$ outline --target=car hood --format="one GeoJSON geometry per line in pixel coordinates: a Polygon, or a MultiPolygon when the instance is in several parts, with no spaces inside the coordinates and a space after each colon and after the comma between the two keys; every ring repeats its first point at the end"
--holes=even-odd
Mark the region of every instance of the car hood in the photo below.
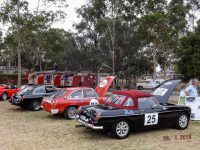
{"type": "Polygon", "coordinates": [[[113,81],[116,77],[114,76],[108,76],[104,78],[95,89],[95,90],[100,97],[104,97],[106,93],[113,81]]]}
{"type": "Polygon", "coordinates": [[[181,81],[182,80],[170,80],[163,82],[163,83],[154,89],[151,93],[153,95],[154,95],[160,104],[166,104],[173,92],[176,87],[181,81]]]}

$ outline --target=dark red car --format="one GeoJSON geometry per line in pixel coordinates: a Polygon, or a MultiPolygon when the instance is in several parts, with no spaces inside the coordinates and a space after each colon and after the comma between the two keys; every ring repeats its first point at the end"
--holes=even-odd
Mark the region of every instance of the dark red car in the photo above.
{"type": "Polygon", "coordinates": [[[109,77],[105,77],[103,81],[96,87],[96,89],[91,88],[87,87],[80,87],[68,88],[62,89],[60,90],[50,97],[48,97],[44,98],[42,102],[42,106],[40,107],[44,108],[42,109],[53,114],[64,114],[64,117],[68,119],[72,119],[75,117],[76,113],[77,110],[79,106],[90,105],[94,105],[103,103],[104,101],[105,96],[108,89],[115,78],[114,76],[107,76],[109,77]]]}
{"type": "Polygon", "coordinates": [[[16,87],[17,86],[11,85],[4,85],[0,87],[0,99],[3,100],[8,100],[6,99],[11,98],[12,95],[16,93],[21,89],[16,87]]]}

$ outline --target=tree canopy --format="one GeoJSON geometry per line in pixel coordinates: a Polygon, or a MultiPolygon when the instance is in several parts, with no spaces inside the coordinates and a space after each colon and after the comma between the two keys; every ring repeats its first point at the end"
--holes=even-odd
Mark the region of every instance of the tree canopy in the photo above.
{"type": "Polygon", "coordinates": [[[50,6],[67,9],[67,0],[38,0],[38,6],[34,11],[30,10],[28,1],[24,0],[8,0],[0,6],[0,22],[9,27],[4,37],[0,34],[0,46],[1,56],[0,63],[3,65],[9,64],[17,66],[21,64],[23,68],[33,69],[36,64],[40,66],[42,70],[50,68],[55,64],[59,65],[61,70],[82,71],[90,70],[96,72],[100,71],[114,74],[120,77],[124,77],[129,81],[143,75],[152,75],[155,71],[155,67],[159,64],[166,74],[167,68],[177,65],[179,73],[183,74],[186,79],[194,77],[199,77],[198,67],[199,45],[198,41],[199,27],[191,28],[189,24],[194,23],[195,16],[194,12],[198,12],[200,4],[198,0],[148,0],[144,1],[136,0],[90,0],[84,5],[77,9],[77,14],[82,20],[74,25],[76,32],[66,31],[64,29],[52,28],[52,23],[65,19],[65,12],[60,9],[53,11],[46,9],[50,6]],[[42,9],[39,9],[41,5],[46,6],[42,9]],[[194,19],[191,21],[191,16],[194,19]],[[183,65],[188,66],[183,68],[183,65]]]}

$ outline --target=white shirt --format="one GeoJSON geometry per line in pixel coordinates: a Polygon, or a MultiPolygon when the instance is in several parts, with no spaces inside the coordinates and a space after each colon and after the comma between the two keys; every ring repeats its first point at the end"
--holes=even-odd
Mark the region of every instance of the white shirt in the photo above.
{"type": "Polygon", "coordinates": [[[198,96],[197,87],[193,86],[194,85],[190,85],[185,89],[185,93],[186,91],[189,95],[187,96],[192,96],[197,97],[198,96]]]}

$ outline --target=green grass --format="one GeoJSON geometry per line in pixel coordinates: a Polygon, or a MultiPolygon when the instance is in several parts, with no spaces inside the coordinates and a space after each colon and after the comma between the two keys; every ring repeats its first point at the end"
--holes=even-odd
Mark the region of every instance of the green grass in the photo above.
{"type": "Polygon", "coordinates": [[[65,150],[70,149],[93,150],[99,149],[114,150],[128,149],[147,150],[162,150],[166,150],[170,149],[177,150],[193,149],[191,150],[199,149],[200,135],[200,122],[191,121],[189,125],[188,129],[184,130],[168,129],[162,129],[139,132],[135,133],[131,133],[127,139],[121,140],[114,139],[106,134],[101,133],[82,128],[74,128],[78,123],[73,120],[66,120],[60,116],[53,116],[48,113],[43,111],[35,112],[27,110],[22,109],[11,105],[6,101],[0,101],[0,150],[65,150]],[[179,136],[184,135],[191,135],[192,139],[178,140],[174,139],[175,135],[179,136]],[[164,141],[162,136],[169,136],[171,140],[169,141],[164,141]]]}

